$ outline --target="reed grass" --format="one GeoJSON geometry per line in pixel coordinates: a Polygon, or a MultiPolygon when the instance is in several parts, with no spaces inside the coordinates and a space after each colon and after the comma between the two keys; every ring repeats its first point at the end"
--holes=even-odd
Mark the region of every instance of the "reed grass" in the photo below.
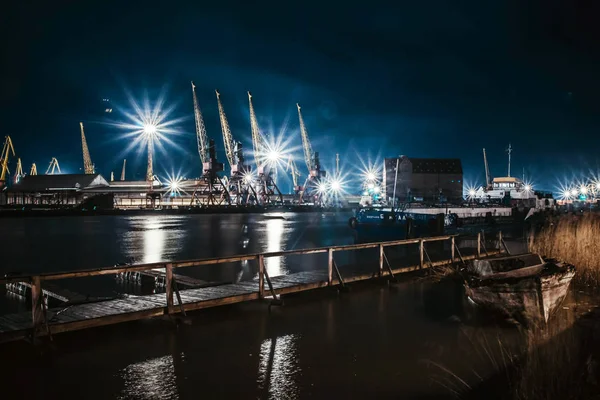
{"type": "Polygon", "coordinates": [[[543,256],[553,258],[574,265],[577,270],[574,283],[591,286],[600,289],[600,214],[587,213],[579,215],[564,215],[557,217],[550,217],[542,228],[530,237],[530,250],[543,256]]]}

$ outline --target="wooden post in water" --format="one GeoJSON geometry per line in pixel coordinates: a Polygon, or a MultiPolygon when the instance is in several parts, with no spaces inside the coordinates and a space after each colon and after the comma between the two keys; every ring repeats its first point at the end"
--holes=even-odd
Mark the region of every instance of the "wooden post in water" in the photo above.
{"type": "Polygon", "coordinates": [[[498,234],[498,249],[501,250],[502,248],[502,239],[503,241],[502,235],[502,231],[499,231],[498,234]]]}
{"type": "Polygon", "coordinates": [[[420,268],[421,270],[424,266],[424,240],[421,238],[419,241],[420,262],[420,268]]]}
{"type": "Polygon", "coordinates": [[[31,285],[32,303],[32,320],[34,335],[43,322],[43,315],[42,302],[44,301],[40,278],[39,276],[33,276],[31,285]]]}
{"type": "Polygon", "coordinates": [[[480,257],[481,255],[481,234],[479,231],[477,234],[477,256],[480,257]]]}
{"type": "Polygon", "coordinates": [[[333,265],[333,250],[334,249],[330,248],[328,250],[328,285],[330,286],[332,285],[333,265]]]}
{"type": "Polygon", "coordinates": [[[382,277],[383,273],[384,257],[384,249],[383,244],[379,244],[379,277],[382,277]]]}
{"type": "Polygon", "coordinates": [[[261,299],[264,298],[264,274],[265,268],[264,259],[264,255],[260,254],[257,259],[258,259],[259,271],[259,296],[261,299]]]}
{"type": "Polygon", "coordinates": [[[173,285],[173,267],[171,263],[167,263],[165,266],[166,283],[166,287],[167,307],[168,314],[174,313],[174,308],[173,285]]]}
{"type": "Polygon", "coordinates": [[[452,266],[454,264],[455,256],[455,238],[453,235],[451,238],[451,262],[452,266]]]}

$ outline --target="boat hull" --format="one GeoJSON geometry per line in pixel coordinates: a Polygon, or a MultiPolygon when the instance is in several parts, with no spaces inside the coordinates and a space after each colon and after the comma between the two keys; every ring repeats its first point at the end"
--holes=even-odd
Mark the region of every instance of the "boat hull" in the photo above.
{"type": "Polygon", "coordinates": [[[466,295],[478,306],[504,315],[527,325],[546,323],[558,308],[566,296],[571,281],[575,274],[575,270],[572,266],[540,264],[490,276],[482,279],[470,279],[466,281],[465,286],[466,295]]]}

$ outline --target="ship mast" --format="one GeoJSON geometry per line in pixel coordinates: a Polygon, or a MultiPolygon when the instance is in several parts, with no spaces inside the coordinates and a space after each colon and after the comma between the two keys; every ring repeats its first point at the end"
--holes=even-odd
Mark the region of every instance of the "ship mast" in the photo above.
{"type": "Polygon", "coordinates": [[[509,146],[507,150],[508,154],[508,172],[507,176],[510,177],[511,165],[511,158],[512,148],[510,143],[509,142],[509,146]]]}
{"type": "Polygon", "coordinates": [[[484,147],[483,149],[483,153],[485,170],[486,180],[486,187],[487,189],[490,185],[489,169],[487,160],[486,151],[484,147]]]}

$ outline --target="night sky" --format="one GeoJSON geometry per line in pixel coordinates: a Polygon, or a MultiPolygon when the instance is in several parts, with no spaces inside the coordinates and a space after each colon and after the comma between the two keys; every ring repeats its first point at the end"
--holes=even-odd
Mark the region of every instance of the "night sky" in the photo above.
{"type": "MultiPolygon", "coordinates": [[[[288,117],[287,133],[300,146],[295,102],[300,103],[315,150],[319,151],[327,170],[331,170],[336,151],[340,153],[346,170],[366,159],[398,156],[462,158],[466,182],[485,182],[481,148],[486,147],[492,175],[503,176],[506,172],[508,142],[513,146],[513,175],[521,176],[523,167],[539,188],[554,189],[559,180],[598,171],[600,112],[600,2],[594,1],[481,1],[303,2],[152,2],[25,2],[17,9],[6,9],[3,32],[5,73],[1,74],[2,133],[10,135],[27,171],[34,161],[43,172],[54,155],[68,173],[82,168],[78,122],[83,120],[92,158],[98,170],[108,178],[112,170],[118,178],[123,157],[128,159],[128,178],[144,179],[145,152],[122,153],[127,144],[118,129],[104,123],[126,120],[117,109],[129,109],[126,92],[141,100],[146,92],[151,101],[166,91],[166,105],[175,105],[172,117],[184,117],[169,155],[157,154],[156,174],[181,170],[189,176],[198,176],[200,168],[195,139],[190,81],[195,81],[209,136],[216,140],[221,161],[225,161],[214,88],[219,89],[235,137],[249,144],[250,132],[246,90],[251,90],[262,130],[279,132],[288,117]],[[110,98],[115,112],[106,115],[102,98],[110,98]]],[[[300,147],[295,156],[306,174],[300,147]]]]}

